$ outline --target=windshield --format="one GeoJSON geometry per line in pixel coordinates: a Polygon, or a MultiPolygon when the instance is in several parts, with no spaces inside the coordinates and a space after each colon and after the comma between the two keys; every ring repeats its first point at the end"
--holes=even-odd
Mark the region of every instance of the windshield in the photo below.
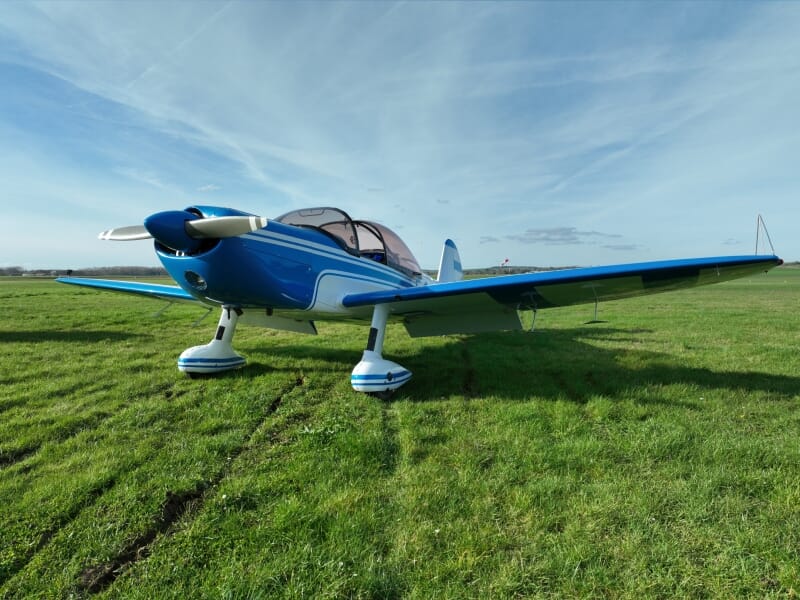
{"type": "Polygon", "coordinates": [[[274,220],[285,224],[303,227],[312,227],[323,231],[331,236],[347,250],[358,255],[359,248],[358,241],[353,222],[345,212],[335,208],[327,207],[303,209],[287,213],[274,220]]]}
{"type": "Polygon", "coordinates": [[[410,275],[419,275],[422,271],[416,259],[400,237],[387,227],[371,221],[354,221],[342,210],[330,207],[323,207],[293,211],[279,217],[275,221],[295,226],[316,228],[328,234],[350,253],[384,264],[410,275]]]}

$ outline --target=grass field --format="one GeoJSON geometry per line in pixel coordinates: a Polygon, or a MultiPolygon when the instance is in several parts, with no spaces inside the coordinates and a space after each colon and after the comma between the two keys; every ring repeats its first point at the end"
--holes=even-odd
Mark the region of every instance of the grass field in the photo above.
{"type": "Polygon", "coordinates": [[[202,310],[176,305],[157,318],[158,302],[26,279],[0,281],[0,587],[1,597],[270,598],[793,597],[800,589],[800,269],[779,268],[764,276],[705,288],[600,305],[600,324],[583,325],[592,315],[592,305],[540,312],[535,333],[505,333],[410,340],[401,325],[388,327],[385,354],[413,371],[416,377],[388,403],[351,391],[348,375],[363,349],[368,328],[320,323],[318,338],[240,327],[234,346],[249,359],[248,368],[213,379],[190,380],[177,372],[176,358],[184,348],[210,340],[217,315],[193,327],[202,310]]]}

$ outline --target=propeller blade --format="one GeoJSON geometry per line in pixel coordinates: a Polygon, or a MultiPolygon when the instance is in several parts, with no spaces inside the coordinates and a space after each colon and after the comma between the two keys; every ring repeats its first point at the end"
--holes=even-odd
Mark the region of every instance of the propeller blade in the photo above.
{"type": "Polygon", "coordinates": [[[115,228],[104,231],[98,235],[99,239],[103,240],[124,241],[128,241],[148,239],[152,237],[145,227],[141,225],[136,225],[134,226],[130,226],[115,228]]]}
{"type": "Polygon", "coordinates": [[[225,216],[223,217],[211,217],[203,219],[199,219],[185,222],[185,229],[187,234],[195,239],[202,239],[211,238],[216,239],[232,237],[252,232],[266,227],[268,219],[264,217],[248,216],[225,216]]]}
{"type": "Polygon", "coordinates": [[[178,251],[191,252],[197,250],[200,246],[199,240],[228,238],[259,230],[267,225],[268,219],[264,217],[250,216],[231,216],[203,218],[187,211],[166,211],[146,217],[144,225],[115,228],[102,232],[98,237],[103,240],[128,241],[154,238],[166,246],[178,251]]]}

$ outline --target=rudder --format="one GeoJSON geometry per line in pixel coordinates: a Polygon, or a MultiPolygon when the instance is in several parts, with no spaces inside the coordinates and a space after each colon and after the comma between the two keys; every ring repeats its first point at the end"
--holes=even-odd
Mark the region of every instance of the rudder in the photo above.
{"type": "Polygon", "coordinates": [[[450,282],[462,280],[463,272],[459,253],[454,242],[448,238],[444,244],[437,277],[437,282],[450,282]]]}

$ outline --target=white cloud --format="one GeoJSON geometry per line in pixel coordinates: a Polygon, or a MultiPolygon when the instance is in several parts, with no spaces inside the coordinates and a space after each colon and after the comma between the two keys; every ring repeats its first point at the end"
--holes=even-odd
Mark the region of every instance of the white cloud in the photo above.
{"type": "MultiPolygon", "coordinates": [[[[527,244],[566,245],[597,244],[597,242],[606,239],[620,238],[620,234],[611,234],[594,231],[581,231],[573,227],[553,227],[555,228],[537,229],[529,229],[522,233],[507,235],[505,238],[527,244]]],[[[612,246],[607,245],[603,247],[611,248],[612,246]]]]}

